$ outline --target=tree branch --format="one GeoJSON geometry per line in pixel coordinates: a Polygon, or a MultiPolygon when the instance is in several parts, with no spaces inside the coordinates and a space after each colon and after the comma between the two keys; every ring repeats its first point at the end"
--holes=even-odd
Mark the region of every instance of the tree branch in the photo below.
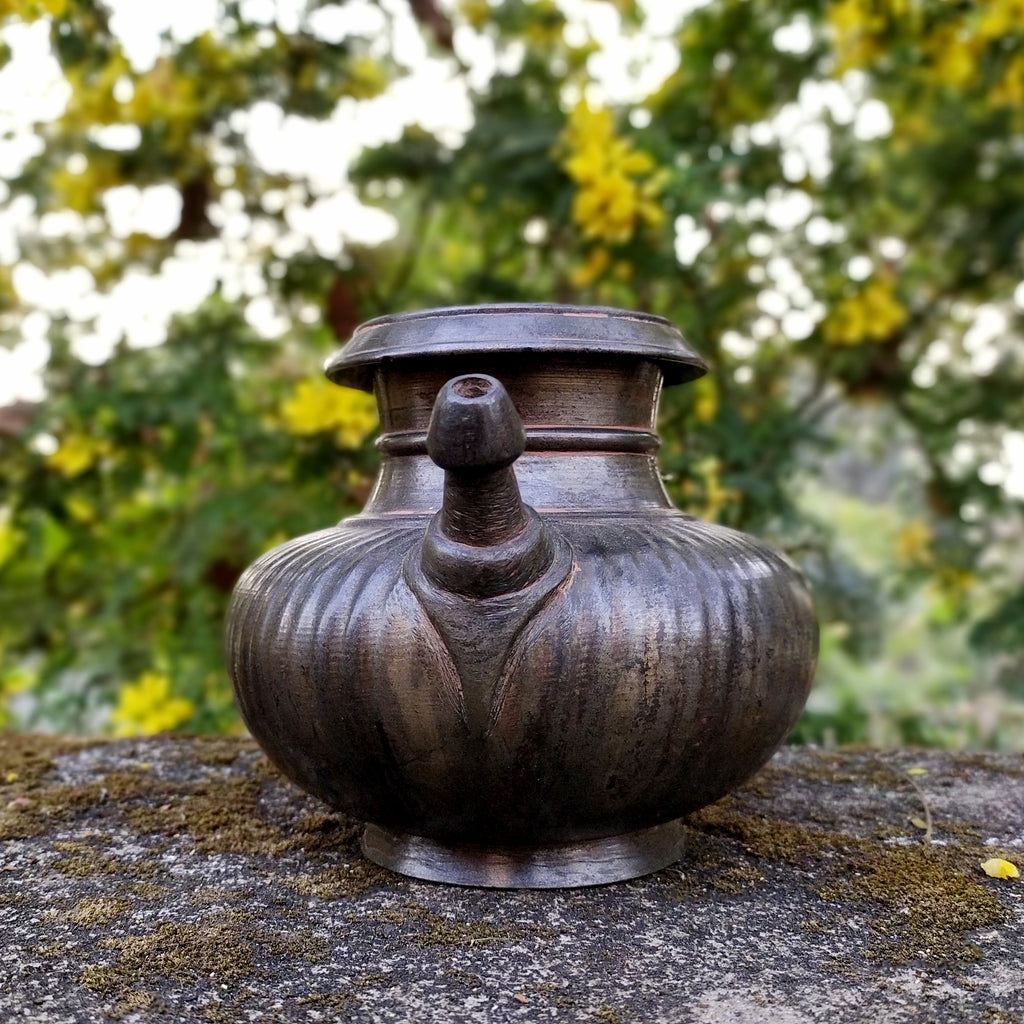
{"type": "Polygon", "coordinates": [[[408,0],[414,18],[429,31],[438,45],[449,52],[454,52],[452,26],[446,15],[440,11],[434,0],[408,0]]]}

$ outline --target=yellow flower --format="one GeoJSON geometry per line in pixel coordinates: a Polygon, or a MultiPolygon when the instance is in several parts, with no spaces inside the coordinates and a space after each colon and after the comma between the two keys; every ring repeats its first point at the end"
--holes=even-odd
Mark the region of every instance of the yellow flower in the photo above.
{"type": "Polygon", "coordinates": [[[930,586],[931,592],[940,597],[944,597],[955,602],[960,602],[965,598],[976,582],[975,574],[969,570],[953,567],[945,567],[940,570],[930,586]]]}
{"type": "MultiPolygon", "coordinates": [[[[26,692],[32,689],[36,683],[37,677],[34,673],[23,667],[13,667],[5,671],[0,671],[0,727],[7,725],[9,721],[9,698],[14,694],[26,692]]],[[[0,643],[0,667],[5,663],[7,653],[0,643]]]]}
{"type": "Polygon", "coordinates": [[[120,691],[117,705],[110,718],[115,736],[150,735],[180,727],[191,717],[195,710],[193,703],[187,699],[173,696],[170,681],[165,675],[150,671],[144,673],[135,682],[127,684],[120,691]]]}
{"type": "Polygon", "coordinates": [[[25,538],[24,532],[16,528],[11,522],[11,512],[9,508],[0,508],[0,568],[10,560],[20,547],[25,538]]]}
{"type": "Polygon", "coordinates": [[[560,165],[579,188],[573,200],[572,216],[584,237],[612,244],[624,244],[632,238],[638,226],[658,227],[665,222],[664,212],[655,200],[664,183],[650,154],[635,149],[629,141],[616,137],[611,112],[604,108],[595,110],[582,101],[571,113],[561,140],[564,154],[560,165]]]}
{"type": "Polygon", "coordinates": [[[983,12],[977,26],[977,35],[984,40],[997,40],[1020,31],[1024,26],[1024,0],[988,0],[986,4],[981,5],[983,12]]]}
{"type": "Polygon", "coordinates": [[[134,80],[134,92],[130,100],[118,108],[118,117],[139,124],[161,123],[167,132],[168,146],[173,147],[185,143],[194,130],[194,124],[204,105],[216,94],[212,91],[216,83],[202,82],[178,71],[176,65],[170,58],[159,58],[151,69],[134,80]]]}
{"type": "Polygon", "coordinates": [[[0,18],[10,15],[15,15],[25,21],[32,21],[44,15],[58,17],[63,14],[67,6],[67,0],[0,0],[0,18]]]}
{"type": "Polygon", "coordinates": [[[65,498],[64,505],[70,517],[76,521],[87,524],[97,521],[97,512],[93,505],[81,495],[72,494],[65,498]]]}
{"type": "Polygon", "coordinates": [[[865,286],[859,294],[842,300],[836,305],[825,321],[823,329],[825,338],[832,344],[857,345],[867,341],[883,341],[908,320],[908,312],[895,296],[892,281],[876,278],[865,286]]]}
{"type": "Polygon", "coordinates": [[[696,398],[694,409],[695,418],[701,423],[707,423],[712,421],[716,418],[719,407],[719,395],[717,385],[711,377],[703,377],[693,385],[696,398]]]}
{"type": "Polygon", "coordinates": [[[574,287],[583,288],[592,284],[606,273],[611,263],[609,251],[603,247],[594,247],[588,254],[586,260],[572,271],[569,277],[569,281],[574,287]]]}
{"type": "Polygon", "coordinates": [[[962,26],[953,24],[944,26],[936,30],[928,39],[926,47],[932,58],[932,77],[936,84],[962,87],[971,83],[977,75],[978,63],[975,40],[968,35],[962,26]]]}
{"type": "Polygon", "coordinates": [[[336,386],[325,380],[307,380],[299,383],[289,397],[281,404],[281,414],[286,431],[298,435],[310,435],[333,431],[341,447],[356,448],[376,429],[378,423],[374,398],[366,393],[336,386]]]}
{"type": "Polygon", "coordinates": [[[81,172],[74,172],[66,166],[58,167],[50,177],[50,187],[63,204],[76,212],[87,213],[101,208],[101,197],[106,190],[122,183],[110,161],[106,156],[93,154],[81,172]]]}
{"type": "Polygon", "coordinates": [[[479,31],[485,26],[492,16],[492,9],[487,0],[460,0],[458,11],[462,18],[466,20],[470,26],[479,31]]]}
{"type": "Polygon", "coordinates": [[[909,523],[901,530],[896,539],[896,552],[899,563],[906,566],[922,566],[929,565],[933,561],[932,550],[932,531],[928,524],[920,520],[916,520],[909,523]]]}
{"type": "Polygon", "coordinates": [[[829,8],[827,17],[832,31],[837,58],[837,72],[841,73],[851,68],[869,65],[882,50],[877,36],[885,29],[885,19],[870,0],[840,0],[829,8]]]}
{"type": "Polygon", "coordinates": [[[530,18],[524,33],[528,43],[535,48],[550,48],[562,43],[565,17],[552,0],[539,0],[530,6],[530,18]]]}
{"type": "Polygon", "coordinates": [[[383,92],[387,85],[387,78],[381,65],[369,55],[359,55],[352,59],[348,69],[347,82],[347,90],[349,95],[356,99],[362,100],[374,98],[383,92]]]}
{"type": "Polygon", "coordinates": [[[1024,105],[1024,57],[1018,55],[1011,62],[1004,75],[992,91],[991,98],[994,105],[1018,109],[1024,105]]]}
{"type": "Polygon", "coordinates": [[[684,485],[684,491],[701,499],[693,510],[693,514],[708,522],[716,522],[723,509],[739,500],[740,492],[734,488],[724,486],[721,476],[721,461],[714,457],[707,457],[694,465],[695,477],[684,485]]]}
{"type": "Polygon", "coordinates": [[[61,441],[58,450],[46,458],[47,464],[68,478],[73,478],[87,471],[101,458],[109,453],[110,448],[107,442],[91,438],[83,434],[69,434],[61,441]]]}
{"type": "Polygon", "coordinates": [[[613,172],[577,191],[573,205],[573,218],[583,230],[584,237],[600,238],[612,243],[623,243],[628,241],[632,235],[637,209],[636,192],[629,180],[613,172]]]}
{"type": "Polygon", "coordinates": [[[981,863],[981,868],[989,877],[998,878],[1016,878],[1020,877],[1020,872],[1017,866],[1010,861],[1000,858],[992,858],[981,863]]]}

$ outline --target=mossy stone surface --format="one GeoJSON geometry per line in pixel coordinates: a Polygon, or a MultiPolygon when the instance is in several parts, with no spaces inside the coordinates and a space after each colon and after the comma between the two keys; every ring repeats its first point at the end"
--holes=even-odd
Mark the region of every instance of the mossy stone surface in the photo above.
{"type": "Polygon", "coordinates": [[[51,1024],[91,1024],[104,1021],[419,1022],[591,1021],[755,1024],[883,1020],[897,1024],[966,1020],[1024,1024],[1024,879],[990,879],[979,862],[1000,855],[1024,868],[1024,756],[787,748],[747,787],[691,817],[683,859],[649,878],[591,889],[540,892],[461,889],[408,880],[365,862],[358,853],[359,826],[281,780],[248,740],[171,737],[102,743],[22,736],[0,738],[0,1019],[51,1024]]]}

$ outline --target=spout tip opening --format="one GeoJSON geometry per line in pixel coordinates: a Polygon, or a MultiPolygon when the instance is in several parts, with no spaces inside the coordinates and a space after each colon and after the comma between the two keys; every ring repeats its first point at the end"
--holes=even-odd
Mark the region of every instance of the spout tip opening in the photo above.
{"type": "Polygon", "coordinates": [[[494,379],[486,376],[478,375],[468,375],[454,379],[451,383],[452,390],[459,396],[466,399],[474,399],[484,397],[492,391],[495,383],[494,379]]]}

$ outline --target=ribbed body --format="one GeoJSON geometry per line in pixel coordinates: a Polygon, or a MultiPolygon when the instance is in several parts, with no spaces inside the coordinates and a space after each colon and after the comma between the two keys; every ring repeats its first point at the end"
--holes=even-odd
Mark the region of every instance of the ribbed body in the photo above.
{"type": "MultiPolygon", "coordinates": [[[[804,705],[815,668],[817,629],[810,593],[798,569],[759,540],[688,517],[670,506],[657,472],[653,424],[664,365],[681,381],[700,372],[697,356],[663,356],[671,329],[658,320],[657,358],[644,359],[627,327],[623,354],[464,352],[458,347],[381,364],[374,381],[382,412],[382,471],[365,513],[280,547],[258,560],[238,582],[229,624],[227,656],[246,724],[274,762],[302,787],[363,821],[443,843],[527,847],[596,839],[656,827],[718,798],[760,768],[786,736],[804,705]],[[492,373],[504,383],[525,424],[526,450],[513,467],[532,527],[543,529],[542,562],[510,593],[466,587],[437,579],[426,556],[428,527],[443,500],[453,522],[473,525],[473,477],[448,478],[424,453],[432,400],[445,380],[458,372],[492,373]]],[[[365,384],[368,359],[386,340],[359,340],[352,381],[365,384]]],[[[330,371],[339,380],[349,372],[340,357],[330,371]]],[[[401,343],[416,337],[403,320],[401,343]]],[[[505,312],[487,319],[492,332],[505,312]]]]}
{"type": "Polygon", "coordinates": [[[674,818],[718,798],[762,766],[785,737],[802,709],[811,682],[817,638],[808,591],[799,575],[775,553],[752,538],[678,514],[649,516],[560,516],[546,520],[572,550],[573,570],[513,640],[493,697],[493,721],[467,723],[461,681],[439,632],[405,580],[403,564],[414,557],[428,520],[409,517],[399,526],[382,519],[357,519],[282,546],[253,565],[238,587],[230,644],[241,709],[251,730],[269,754],[299,785],[357,818],[441,839],[475,842],[547,842],[610,835],[674,818]]]}

